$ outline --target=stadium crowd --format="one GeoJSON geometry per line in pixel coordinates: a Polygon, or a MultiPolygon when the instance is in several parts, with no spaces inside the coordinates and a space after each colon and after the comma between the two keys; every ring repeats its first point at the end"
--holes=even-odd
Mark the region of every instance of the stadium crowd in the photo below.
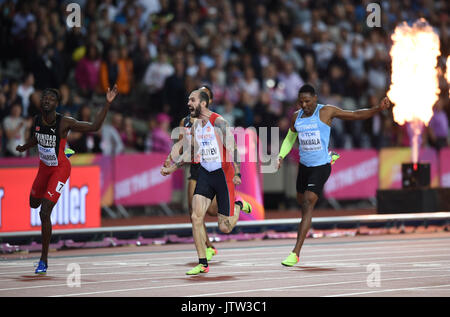
{"type": "MultiPolygon", "coordinates": [[[[362,0],[265,0],[72,0],[68,1],[0,0],[0,124],[1,156],[20,156],[14,149],[27,138],[33,117],[39,110],[40,91],[48,87],[58,88],[61,93],[61,103],[57,111],[82,120],[91,120],[108,87],[116,83],[120,94],[107,123],[99,133],[85,134],[71,133],[68,138],[69,146],[79,153],[87,152],[111,155],[129,152],[167,152],[171,145],[170,132],[187,113],[187,96],[190,91],[205,84],[211,87],[214,95],[213,110],[223,115],[232,126],[253,127],[280,127],[282,140],[287,132],[290,115],[296,110],[295,101],[299,87],[306,82],[313,84],[319,92],[319,102],[333,104],[346,109],[376,106],[390,86],[390,35],[399,21],[412,22],[421,17],[426,18],[440,36],[441,54],[439,61],[441,94],[424,143],[437,148],[448,145],[450,108],[447,83],[444,77],[446,57],[449,53],[450,26],[448,1],[415,0],[381,1],[381,27],[369,27],[366,22],[368,1],[362,0]],[[81,27],[68,27],[67,22],[72,11],[67,11],[68,3],[78,3],[81,8],[81,27]]],[[[394,123],[391,109],[369,120],[348,123],[334,120],[330,146],[337,148],[375,148],[410,145],[404,128],[394,123]]]]}

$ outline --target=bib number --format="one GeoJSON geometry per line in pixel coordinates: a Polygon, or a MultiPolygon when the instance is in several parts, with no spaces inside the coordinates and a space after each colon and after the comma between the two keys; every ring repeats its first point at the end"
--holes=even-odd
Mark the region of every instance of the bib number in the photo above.
{"type": "Polygon", "coordinates": [[[49,166],[58,166],[58,161],[57,156],[55,150],[56,149],[52,147],[50,148],[44,147],[39,144],[38,143],[38,148],[40,160],[46,165],[49,166]]]}
{"type": "Polygon", "coordinates": [[[300,132],[299,135],[299,141],[302,151],[307,151],[309,152],[314,151],[318,151],[322,150],[322,145],[320,135],[320,131],[317,130],[315,131],[300,132]]]}

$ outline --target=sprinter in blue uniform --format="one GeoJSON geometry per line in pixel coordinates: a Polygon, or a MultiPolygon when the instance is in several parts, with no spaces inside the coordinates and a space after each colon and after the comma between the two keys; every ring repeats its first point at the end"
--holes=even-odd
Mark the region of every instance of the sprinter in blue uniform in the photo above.
{"type": "Polygon", "coordinates": [[[290,151],[298,136],[299,144],[299,153],[300,159],[296,186],[298,202],[301,206],[302,218],[298,228],[297,240],[294,249],[282,263],[286,266],[292,266],[298,263],[300,251],[306,236],[311,226],[312,212],[316,203],[331,172],[332,158],[328,149],[329,143],[331,121],[335,118],[346,120],[363,120],[371,117],[390,106],[390,102],[387,97],[383,98],[378,106],[368,109],[363,109],[352,111],[346,111],[332,105],[317,104],[317,96],[313,86],[306,84],[300,88],[297,101],[299,109],[292,117],[288,134],[282,144],[278,160],[278,169],[281,165],[283,160],[290,151]]]}

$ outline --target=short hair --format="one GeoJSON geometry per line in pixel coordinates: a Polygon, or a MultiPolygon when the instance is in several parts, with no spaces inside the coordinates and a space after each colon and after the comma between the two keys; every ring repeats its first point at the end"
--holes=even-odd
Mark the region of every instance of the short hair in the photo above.
{"type": "Polygon", "coordinates": [[[298,95],[299,95],[303,93],[309,93],[313,96],[316,96],[316,92],[314,87],[310,84],[304,84],[299,90],[298,95]]]}
{"type": "Polygon", "coordinates": [[[206,103],[206,107],[210,106],[209,105],[209,101],[210,99],[207,93],[203,91],[199,90],[199,96],[200,102],[205,101],[206,103]]]}
{"type": "Polygon", "coordinates": [[[206,88],[204,89],[208,90],[209,98],[211,100],[213,100],[213,93],[211,88],[207,85],[202,85],[201,88],[206,88]]]}
{"type": "Polygon", "coordinates": [[[44,90],[42,94],[42,97],[47,94],[49,93],[53,94],[56,98],[59,104],[61,101],[61,96],[59,92],[59,90],[52,88],[48,88],[44,89],[44,90]]]}

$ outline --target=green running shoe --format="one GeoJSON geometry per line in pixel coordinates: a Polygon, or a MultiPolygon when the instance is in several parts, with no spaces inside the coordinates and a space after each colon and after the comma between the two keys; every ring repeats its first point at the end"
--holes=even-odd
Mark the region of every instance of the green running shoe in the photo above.
{"type": "Polygon", "coordinates": [[[291,252],[287,258],[283,261],[281,263],[282,265],[291,267],[299,262],[299,257],[295,254],[297,253],[291,252]]]}
{"type": "Polygon", "coordinates": [[[216,249],[213,247],[208,247],[206,250],[206,257],[207,261],[210,261],[214,255],[216,255],[218,253],[216,249]]]}
{"type": "Polygon", "coordinates": [[[336,161],[336,160],[340,158],[340,155],[338,153],[331,151],[330,150],[329,154],[331,157],[331,165],[333,165],[336,161]]]}
{"type": "Polygon", "coordinates": [[[75,155],[75,151],[69,148],[66,148],[64,152],[67,158],[70,158],[74,153],[75,155]]]}
{"type": "Polygon", "coordinates": [[[209,271],[209,267],[210,266],[206,267],[201,264],[196,265],[194,268],[187,272],[186,271],[186,275],[197,275],[201,273],[208,273],[209,271]]]}
{"type": "Polygon", "coordinates": [[[243,200],[241,201],[243,206],[241,210],[245,213],[250,214],[252,209],[252,207],[247,201],[243,200]]]}

